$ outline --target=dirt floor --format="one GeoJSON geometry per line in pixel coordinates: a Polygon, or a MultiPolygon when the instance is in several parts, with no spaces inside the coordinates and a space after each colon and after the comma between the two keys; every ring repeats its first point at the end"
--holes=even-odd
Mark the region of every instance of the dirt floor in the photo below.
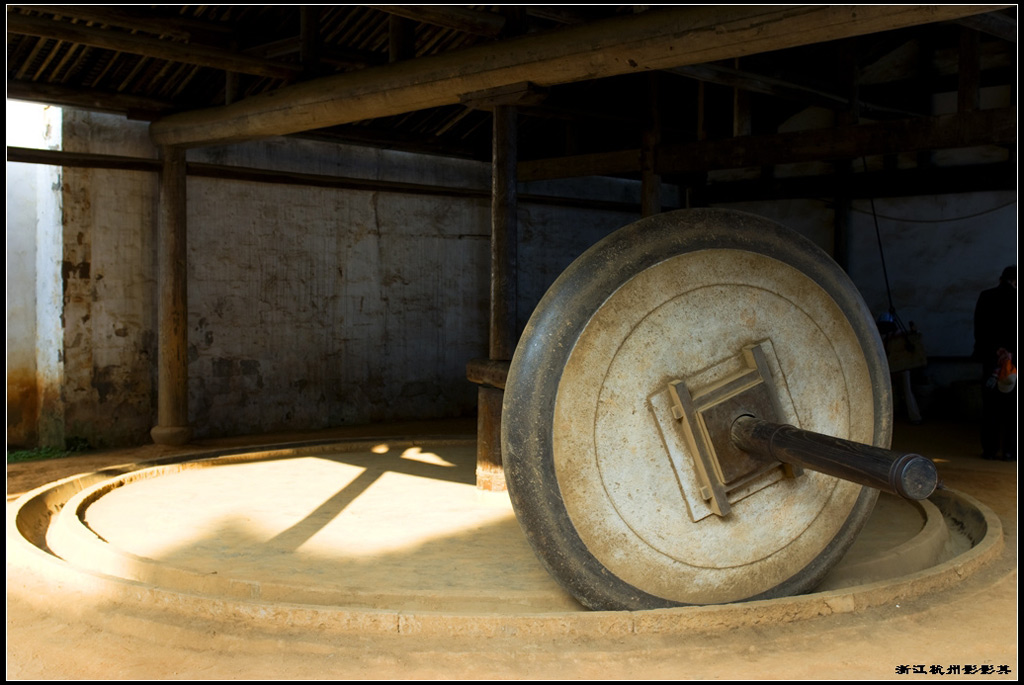
{"type": "MultiPolygon", "coordinates": [[[[657,630],[658,620],[668,623],[686,614],[650,612],[641,629],[620,630],[614,616],[596,616],[581,612],[557,614],[535,632],[522,622],[487,616],[490,631],[475,631],[472,616],[452,614],[445,630],[387,634],[379,630],[339,631],[327,626],[284,626],[274,622],[226,620],[215,611],[192,615],[129,599],[99,601],[78,583],[38,575],[7,557],[7,679],[803,679],[1017,679],[1017,464],[983,461],[976,456],[973,430],[964,426],[898,426],[894,447],[919,451],[935,459],[945,485],[971,495],[995,511],[1002,523],[1006,545],[999,559],[947,589],[892,601],[865,610],[787,621],[785,602],[771,605],[772,620],[747,620],[736,626],[707,624],[682,634],[676,629],[657,630]]],[[[56,479],[113,465],[167,456],[175,450],[152,446],[140,449],[93,453],[67,459],[7,466],[7,499],[56,479]]],[[[460,434],[472,426],[410,424],[389,429],[391,435],[460,434]]],[[[207,442],[191,449],[223,448],[270,440],[297,440],[315,437],[290,435],[207,442]]],[[[381,429],[370,427],[362,435],[374,435],[381,429]]]]}

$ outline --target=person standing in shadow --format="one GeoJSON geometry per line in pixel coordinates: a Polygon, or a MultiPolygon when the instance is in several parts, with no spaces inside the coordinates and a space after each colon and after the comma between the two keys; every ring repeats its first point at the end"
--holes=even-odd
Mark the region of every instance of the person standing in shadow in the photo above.
{"type": "Polygon", "coordinates": [[[1016,341],[1017,319],[1016,266],[1008,266],[1003,270],[997,287],[983,291],[978,299],[974,315],[974,359],[982,364],[983,385],[982,390],[982,414],[981,437],[984,459],[999,459],[1002,447],[1002,459],[1008,461],[1016,460],[1016,341]]]}

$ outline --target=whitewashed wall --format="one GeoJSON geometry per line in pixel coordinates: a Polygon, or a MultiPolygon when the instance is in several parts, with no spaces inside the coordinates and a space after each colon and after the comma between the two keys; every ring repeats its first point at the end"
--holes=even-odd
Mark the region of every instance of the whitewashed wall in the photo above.
{"type": "Polygon", "coordinates": [[[38,397],[35,352],[36,324],[35,317],[36,201],[37,175],[34,168],[29,165],[7,162],[7,226],[6,279],[7,304],[6,315],[7,423],[7,444],[18,445],[34,444],[37,440],[36,418],[38,414],[38,397]]]}
{"type": "MultiPolygon", "coordinates": [[[[6,168],[7,228],[6,292],[7,296],[6,340],[7,384],[7,442],[13,446],[60,446],[64,443],[62,406],[61,283],[62,248],[61,243],[60,168],[7,162],[6,168]]],[[[7,101],[7,140],[9,145],[46,148],[60,148],[60,110],[28,103],[7,101]]]]}

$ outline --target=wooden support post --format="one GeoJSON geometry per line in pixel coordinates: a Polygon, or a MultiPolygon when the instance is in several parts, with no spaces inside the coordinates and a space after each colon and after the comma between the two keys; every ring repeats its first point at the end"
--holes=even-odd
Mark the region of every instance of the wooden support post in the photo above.
{"type": "MultiPolygon", "coordinates": [[[[742,137],[752,135],[752,113],[750,92],[744,89],[733,87],[733,137],[742,137]]],[[[740,58],[734,59],[734,68],[740,72],[740,58]]]]}
{"type": "Polygon", "coordinates": [[[506,489],[504,474],[501,459],[501,416],[504,391],[499,389],[484,387],[478,387],[477,457],[476,478],[477,488],[485,491],[500,492],[506,489]]]}
{"type": "Polygon", "coordinates": [[[406,18],[392,14],[389,18],[389,62],[392,63],[406,60],[415,57],[414,32],[414,24],[406,18]]]}
{"type": "Polygon", "coordinates": [[[320,61],[320,54],[321,50],[319,30],[321,10],[320,6],[301,5],[300,10],[300,63],[305,74],[312,76],[317,75],[321,68],[320,61]]]}
{"type": "MultiPolygon", "coordinates": [[[[499,104],[493,112],[492,183],[491,289],[489,347],[489,359],[494,360],[511,360],[515,348],[517,320],[516,311],[517,287],[516,281],[517,221],[517,115],[514,107],[499,104]]],[[[501,459],[500,431],[503,391],[494,388],[482,387],[478,391],[478,420],[477,487],[482,490],[501,491],[506,488],[501,459]]]]}
{"type": "Polygon", "coordinates": [[[850,189],[853,184],[852,164],[848,161],[842,161],[835,164],[835,187],[833,229],[833,258],[844,271],[849,271],[850,220],[852,215],[852,199],[850,189]]]}
{"type": "Polygon", "coordinates": [[[660,213],[662,209],[661,196],[661,177],[657,172],[657,151],[661,141],[661,119],[659,109],[659,104],[657,74],[653,73],[648,75],[648,95],[649,109],[647,125],[643,133],[641,160],[641,210],[642,216],[649,216],[660,213]]]}
{"type": "MultiPolygon", "coordinates": [[[[706,171],[691,172],[688,175],[688,181],[685,192],[684,207],[688,209],[707,206],[704,196],[707,185],[707,179],[708,175],[706,171]]],[[[698,81],[696,97],[696,127],[695,136],[698,144],[706,140],[708,136],[706,124],[706,114],[707,104],[706,89],[704,81],[698,81]]]]}
{"type": "Polygon", "coordinates": [[[178,445],[188,442],[191,432],[188,423],[187,292],[187,273],[186,162],[184,148],[164,147],[162,151],[163,167],[160,178],[157,251],[158,273],[158,382],[157,390],[158,410],[157,424],[151,431],[152,440],[157,444],[178,445]]]}
{"type": "Polygon", "coordinates": [[[979,51],[979,34],[971,28],[961,28],[958,74],[958,113],[974,112],[980,108],[980,74],[979,51]]]}
{"type": "Polygon", "coordinates": [[[491,289],[491,318],[490,359],[510,360],[516,345],[517,249],[518,232],[517,227],[517,113],[515,108],[510,106],[496,106],[493,115],[494,136],[492,156],[492,234],[491,257],[492,270],[491,289]]]}
{"type": "MultiPolygon", "coordinates": [[[[845,272],[849,270],[850,227],[852,212],[852,198],[851,189],[853,185],[854,159],[838,160],[834,165],[835,175],[834,221],[833,236],[833,258],[845,272]]],[[[847,109],[837,113],[837,126],[852,126],[858,123],[860,114],[859,93],[858,51],[856,38],[844,40],[839,47],[839,78],[845,85],[849,103],[847,109]]]]}
{"type": "Polygon", "coordinates": [[[225,104],[229,105],[236,101],[237,101],[240,88],[240,82],[239,84],[240,75],[235,72],[227,71],[225,74],[225,88],[224,92],[225,104]]]}

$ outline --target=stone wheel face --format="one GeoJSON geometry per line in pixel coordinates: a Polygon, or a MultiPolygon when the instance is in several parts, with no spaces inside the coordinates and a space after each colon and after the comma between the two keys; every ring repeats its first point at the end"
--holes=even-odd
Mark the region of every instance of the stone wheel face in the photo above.
{"type": "Polygon", "coordinates": [[[552,575],[585,606],[596,609],[641,609],[776,597],[810,590],[844,554],[870,513],[878,492],[816,472],[791,473],[778,463],[753,465],[723,457],[708,466],[698,445],[730,411],[773,412],[776,421],[851,440],[888,448],[892,432],[888,368],[873,320],[853,284],[826,254],[795,233],[754,215],[718,210],[687,210],[650,217],[619,230],[586,252],[553,284],[530,320],[509,371],[503,410],[503,459],[510,497],[525,534],[552,575]],[[724,397],[752,372],[763,384],[730,400],[703,400],[710,408],[690,425],[673,404],[674,388],[693,398],[724,397]],[[710,495],[701,468],[719,474],[719,500],[710,495]]]}

